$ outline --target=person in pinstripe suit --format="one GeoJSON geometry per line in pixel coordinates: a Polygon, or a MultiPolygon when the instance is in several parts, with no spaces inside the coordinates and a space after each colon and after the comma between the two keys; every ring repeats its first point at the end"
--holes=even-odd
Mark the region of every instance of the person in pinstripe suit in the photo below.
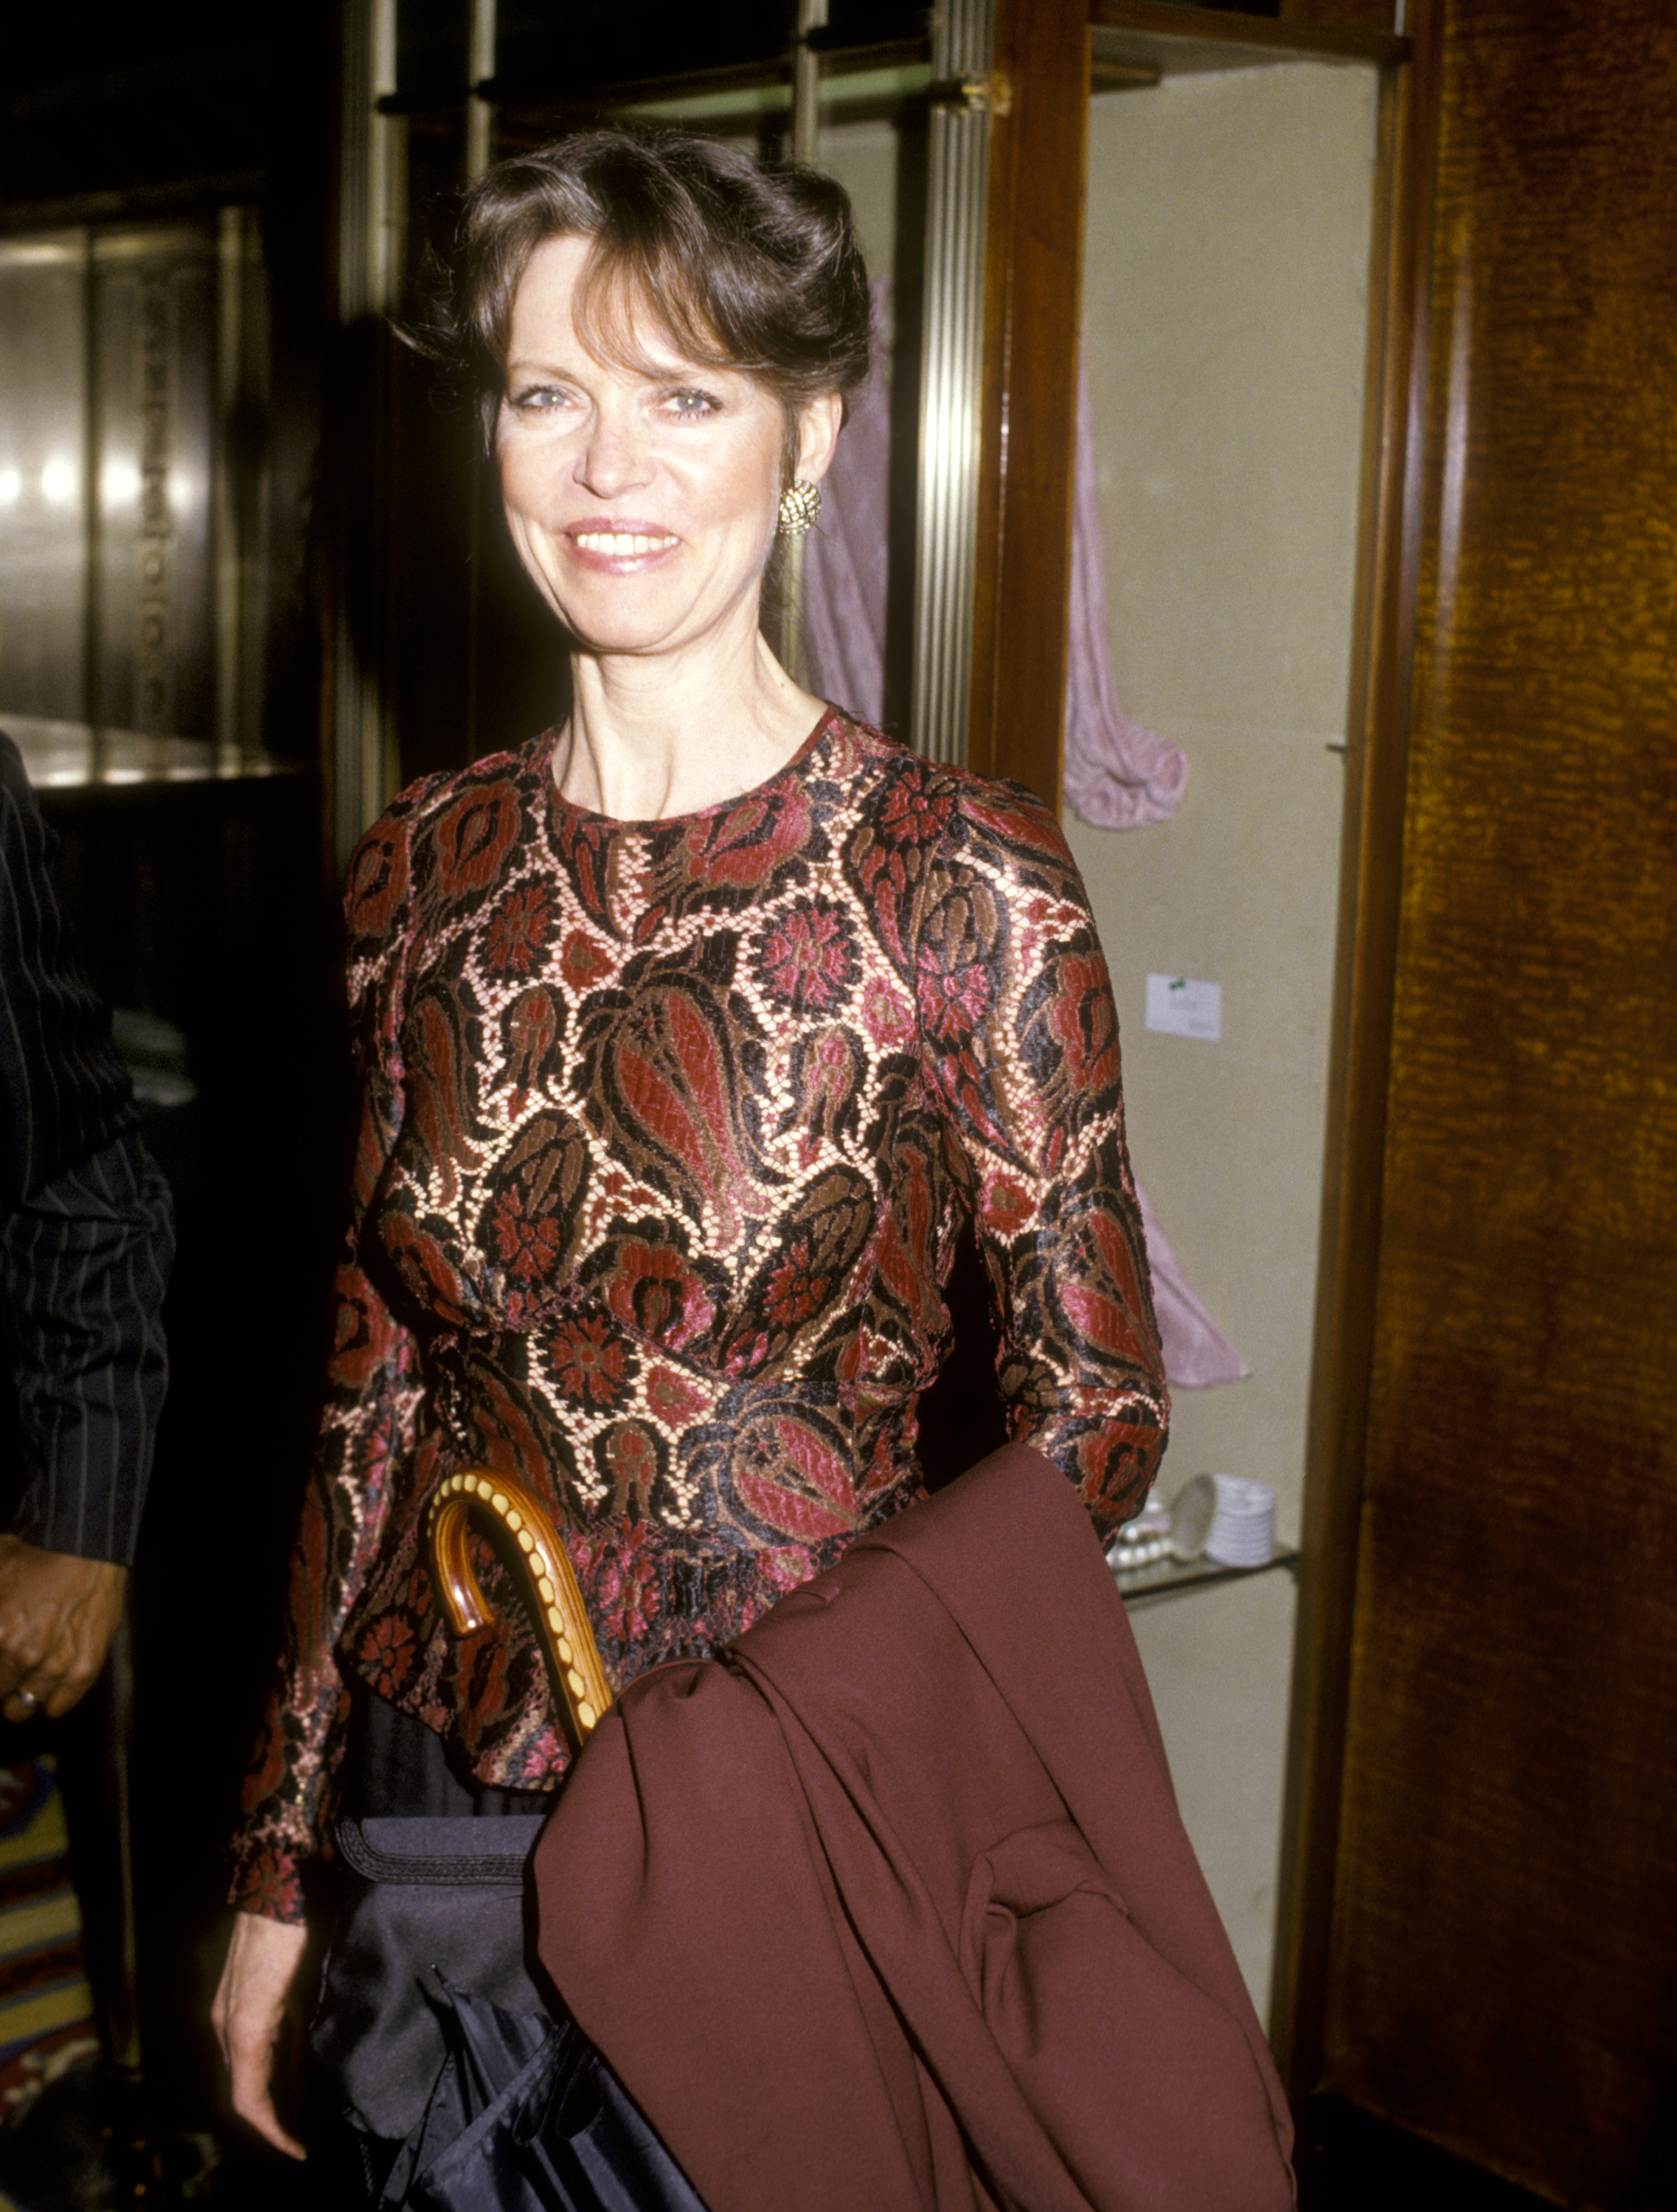
{"type": "Polygon", "coordinates": [[[40,815],[15,746],[0,733],[0,1340],[10,1393],[0,1389],[4,1456],[0,1533],[0,1710],[12,1721],[66,1712],[96,1680],[121,1613],[167,1375],[161,1310],[174,1243],[169,1190],[140,1139],[130,1080],[111,1042],[109,1014],[76,970],[51,874],[53,839],[40,815]]]}

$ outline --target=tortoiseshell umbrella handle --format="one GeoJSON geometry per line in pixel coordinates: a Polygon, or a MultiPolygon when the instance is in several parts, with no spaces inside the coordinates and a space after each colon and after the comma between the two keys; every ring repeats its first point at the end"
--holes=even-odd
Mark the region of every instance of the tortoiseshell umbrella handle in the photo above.
{"type": "Polygon", "coordinates": [[[464,1636],[487,1627],[490,1618],[467,1551],[468,1524],[474,1511],[485,1515],[505,1530],[516,1547],[534,1600],[528,1607],[574,1742],[580,1748],[612,1700],[573,1568],[546,1507],[528,1488],[511,1479],[480,1468],[455,1474],[442,1483],[429,1508],[427,1533],[430,1566],[456,1633],[464,1636]]]}

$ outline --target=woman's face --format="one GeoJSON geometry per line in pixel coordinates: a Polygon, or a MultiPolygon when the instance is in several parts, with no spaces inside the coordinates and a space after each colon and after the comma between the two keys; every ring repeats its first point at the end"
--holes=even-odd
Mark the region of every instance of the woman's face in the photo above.
{"type": "MultiPolygon", "coordinates": [[[[684,362],[650,323],[634,326],[635,346],[652,371],[601,363],[584,348],[574,327],[572,304],[591,241],[567,236],[546,240],[532,256],[515,294],[495,441],[503,501],[515,547],[549,605],[586,649],[651,655],[696,642],[737,621],[755,626],[761,573],[772,542],[782,482],[785,419],[778,398],[747,374],[684,362]]],[[[825,472],[838,426],[840,403],[835,394],[804,410],[799,476],[812,479],[825,472]]]]}

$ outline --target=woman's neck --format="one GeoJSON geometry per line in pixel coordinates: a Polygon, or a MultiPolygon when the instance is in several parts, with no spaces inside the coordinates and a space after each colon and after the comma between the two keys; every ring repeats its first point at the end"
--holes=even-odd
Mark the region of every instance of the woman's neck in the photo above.
{"type": "Polygon", "coordinates": [[[619,820],[642,821],[680,816],[724,803],[770,779],[796,754],[820,714],[822,703],[792,682],[754,626],[746,635],[696,644],[678,656],[573,653],[573,711],[555,754],[554,775],[563,797],[582,808],[619,820]]]}

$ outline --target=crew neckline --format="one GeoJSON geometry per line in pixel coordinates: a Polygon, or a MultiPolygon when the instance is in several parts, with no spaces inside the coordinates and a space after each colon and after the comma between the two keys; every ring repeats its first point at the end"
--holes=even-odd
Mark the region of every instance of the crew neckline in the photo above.
{"type": "Polygon", "coordinates": [[[552,773],[554,754],[561,726],[555,726],[544,735],[538,767],[554,811],[578,823],[594,824],[608,830],[652,833],[716,818],[750,802],[763,799],[790,780],[799,777],[820,744],[840,724],[840,709],[827,702],[812,729],[793,754],[773,775],[757,785],[706,807],[669,817],[618,817],[598,812],[565,797],[552,773]]]}

